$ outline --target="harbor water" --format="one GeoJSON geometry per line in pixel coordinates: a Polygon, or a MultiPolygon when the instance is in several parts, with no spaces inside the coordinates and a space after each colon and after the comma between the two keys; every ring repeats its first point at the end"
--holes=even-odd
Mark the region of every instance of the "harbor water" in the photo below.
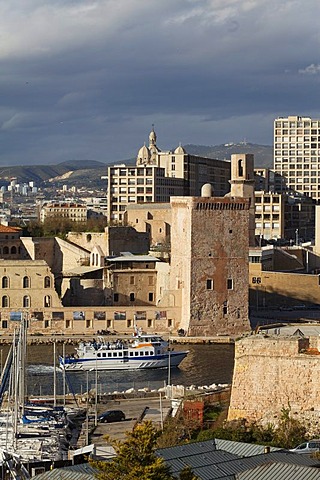
{"type": "MultiPolygon", "coordinates": [[[[234,346],[229,344],[207,344],[199,345],[194,344],[190,345],[174,345],[174,350],[189,350],[188,356],[184,359],[179,368],[166,369],[123,371],[104,371],[74,372],[69,373],[66,377],[66,393],[81,393],[94,388],[97,382],[98,394],[126,391],[131,388],[139,389],[144,388],[157,389],[169,383],[175,385],[192,386],[190,385],[200,386],[231,383],[234,363],[234,346]]],[[[27,366],[27,395],[32,396],[53,395],[54,370],[53,345],[34,345],[28,347],[27,366]]],[[[63,373],[58,367],[58,359],[56,359],[56,391],[58,395],[63,395],[63,373]]],[[[4,346],[0,349],[1,357],[1,363],[4,363],[9,347],[4,346]]],[[[75,348],[69,344],[66,348],[66,353],[73,353],[75,348]]],[[[57,344],[56,351],[57,356],[62,353],[62,346],[57,344]]]]}

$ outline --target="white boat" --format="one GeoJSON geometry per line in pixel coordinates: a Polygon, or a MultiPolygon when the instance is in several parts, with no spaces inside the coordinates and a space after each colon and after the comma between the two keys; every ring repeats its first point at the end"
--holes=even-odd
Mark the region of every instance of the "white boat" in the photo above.
{"type": "Polygon", "coordinates": [[[67,371],[102,370],[117,370],[148,369],[177,367],[187,355],[189,351],[174,351],[169,348],[169,342],[165,340],[160,336],[156,334],[147,334],[137,333],[131,340],[127,339],[126,340],[106,341],[102,337],[98,337],[96,341],[88,342],[81,342],[76,349],[76,354],[59,357],[60,368],[67,371]]]}

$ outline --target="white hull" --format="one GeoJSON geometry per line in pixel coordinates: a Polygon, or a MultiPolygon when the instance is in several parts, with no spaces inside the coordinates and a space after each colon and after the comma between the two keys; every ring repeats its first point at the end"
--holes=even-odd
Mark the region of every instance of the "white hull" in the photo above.
{"type": "Polygon", "coordinates": [[[170,350],[168,341],[164,340],[161,336],[154,334],[139,334],[130,339],[111,341],[113,342],[106,341],[102,338],[98,338],[97,341],[86,343],[81,342],[76,350],[76,354],[74,355],[59,358],[60,367],[67,371],[110,370],[128,370],[149,369],[164,368],[173,367],[177,367],[187,355],[188,351],[182,351],[178,352],[170,350]]]}
{"type": "Polygon", "coordinates": [[[60,360],[60,367],[68,371],[79,371],[96,370],[100,371],[111,370],[128,370],[145,369],[168,368],[169,364],[169,356],[170,358],[170,367],[177,367],[187,355],[188,352],[171,352],[170,357],[167,353],[163,358],[144,358],[137,359],[133,358],[121,359],[99,359],[93,358],[79,359],[71,363],[67,363],[64,365],[60,360]]]}

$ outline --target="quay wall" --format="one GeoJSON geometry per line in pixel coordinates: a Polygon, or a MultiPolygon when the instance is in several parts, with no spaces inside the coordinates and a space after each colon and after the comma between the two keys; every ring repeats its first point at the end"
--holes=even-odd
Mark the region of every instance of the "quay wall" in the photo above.
{"type": "MultiPolygon", "coordinates": [[[[77,345],[82,340],[91,340],[93,336],[92,334],[49,334],[43,335],[28,333],[27,342],[30,345],[53,344],[53,343],[62,344],[77,345]]],[[[170,336],[170,340],[171,344],[222,344],[220,343],[229,344],[234,344],[234,339],[231,337],[219,338],[221,337],[188,337],[170,336]]],[[[13,335],[8,334],[4,335],[0,335],[0,345],[8,345],[12,343],[13,335]]],[[[111,341],[117,338],[128,338],[132,333],[131,331],[127,333],[116,335],[103,335],[103,337],[111,341]]],[[[163,332],[157,331],[165,336],[163,337],[169,338],[168,333],[164,331],[163,332]]]]}
{"type": "Polygon", "coordinates": [[[310,338],[265,336],[257,335],[238,340],[235,344],[235,362],[228,419],[229,421],[242,418],[260,423],[265,425],[269,423],[277,425],[281,417],[282,409],[288,409],[292,417],[304,423],[310,433],[317,433],[320,426],[320,402],[319,389],[320,367],[320,344],[319,337],[310,338]]]}

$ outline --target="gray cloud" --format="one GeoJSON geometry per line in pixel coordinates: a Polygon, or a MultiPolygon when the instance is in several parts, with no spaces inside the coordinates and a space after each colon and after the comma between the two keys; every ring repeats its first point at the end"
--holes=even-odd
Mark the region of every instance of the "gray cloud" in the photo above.
{"type": "Polygon", "coordinates": [[[90,158],[103,161],[116,161],[134,156],[147,137],[151,124],[155,123],[160,147],[170,148],[180,143],[214,144],[246,139],[251,142],[272,144],[273,119],[279,115],[295,114],[320,117],[313,104],[319,89],[319,44],[318,21],[320,8],[318,0],[309,0],[307,9],[300,0],[166,0],[91,0],[12,0],[8,2],[0,1],[0,164],[51,163],[77,158],[90,158]]]}

